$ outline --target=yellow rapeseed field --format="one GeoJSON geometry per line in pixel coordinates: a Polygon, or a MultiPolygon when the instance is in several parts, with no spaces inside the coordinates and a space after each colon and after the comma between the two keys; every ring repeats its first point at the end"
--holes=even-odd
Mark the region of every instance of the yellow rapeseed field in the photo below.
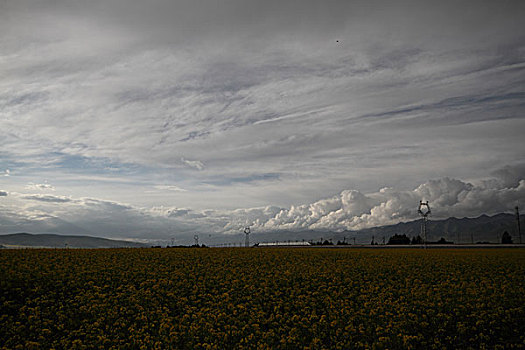
{"type": "Polygon", "coordinates": [[[0,250],[0,348],[11,349],[246,349],[364,349],[457,348],[462,349],[525,348],[525,249],[386,250],[292,248],[286,249],[225,248],[213,249],[0,250]]]}

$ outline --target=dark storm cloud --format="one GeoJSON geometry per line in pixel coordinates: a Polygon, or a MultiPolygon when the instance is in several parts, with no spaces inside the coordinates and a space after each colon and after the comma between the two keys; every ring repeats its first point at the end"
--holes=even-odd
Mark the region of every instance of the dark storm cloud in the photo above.
{"type": "Polygon", "coordinates": [[[493,172],[492,175],[501,182],[501,186],[511,188],[517,186],[521,180],[525,179],[525,163],[524,163],[513,166],[506,166],[493,172]]]}

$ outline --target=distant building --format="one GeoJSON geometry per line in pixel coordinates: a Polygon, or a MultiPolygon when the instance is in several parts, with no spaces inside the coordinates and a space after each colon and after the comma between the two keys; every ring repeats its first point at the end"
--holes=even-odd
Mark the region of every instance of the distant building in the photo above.
{"type": "Polygon", "coordinates": [[[312,245],[308,242],[306,241],[290,241],[286,242],[265,242],[256,244],[256,246],[263,247],[282,246],[308,246],[312,245]]]}

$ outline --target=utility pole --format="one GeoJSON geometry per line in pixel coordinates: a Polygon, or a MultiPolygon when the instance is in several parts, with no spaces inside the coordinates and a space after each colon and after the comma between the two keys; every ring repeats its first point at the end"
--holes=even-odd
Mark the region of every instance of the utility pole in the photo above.
{"type": "Polygon", "coordinates": [[[516,215],[517,228],[519,239],[519,243],[522,244],[522,239],[521,235],[520,222],[519,210],[518,206],[515,207],[516,215]]]}
{"type": "Polygon", "coordinates": [[[251,232],[250,227],[245,227],[244,230],[245,236],[246,234],[245,241],[245,247],[249,247],[249,235],[251,232]]]}
{"type": "Polygon", "coordinates": [[[421,234],[423,237],[424,243],[424,247],[426,250],[427,246],[427,225],[428,215],[430,215],[431,211],[430,207],[429,206],[428,201],[424,202],[421,200],[418,208],[418,212],[423,219],[421,227],[421,234]]]}

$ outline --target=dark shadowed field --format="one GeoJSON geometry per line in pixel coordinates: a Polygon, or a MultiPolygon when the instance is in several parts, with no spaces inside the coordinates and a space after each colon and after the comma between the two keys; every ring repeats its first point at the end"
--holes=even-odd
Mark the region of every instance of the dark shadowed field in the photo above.
{"type": "Polygon", "coordinates": [[[394,249],[263,249],[106,249],[100,250],[60,249],[0,250],[0,342],[2,348],[39,349],[125,348],[234,349],[272,348],[293,349],[408,348],[524,348],[525,341],[525,249],[394,249]]]}

